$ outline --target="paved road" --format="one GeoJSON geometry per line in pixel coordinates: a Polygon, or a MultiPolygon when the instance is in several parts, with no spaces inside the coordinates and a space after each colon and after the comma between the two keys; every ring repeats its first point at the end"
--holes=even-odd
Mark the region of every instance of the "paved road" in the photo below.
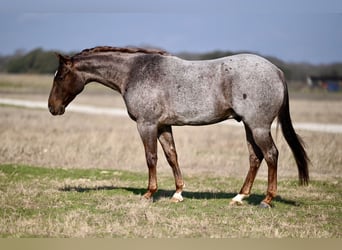
{"type": "MultiPolygon", "coordinates": [[[[127,111],[123,109],[113,108],[107,108],[91,106],[83,105],[79,105],[71,104],[67,109],[68,111],[81,113],[94,114],[112,115],[113,116],[128,117],[127,111]]],[[[340,124],[304,123],[294,123],[295,129],[329,133],[342,133],[342,125],[340,124]]],[[[45,109],[47,110],[47,102],[32,101],[15,99],[0,98],[0,104],[10,105],[24,107],[28,108],[45,109]]],[[[233,120],[229,120],[222,123],[222,124],[226,124],[232,126],[242,126],[242,124],[238,123],[233,120]]]]}

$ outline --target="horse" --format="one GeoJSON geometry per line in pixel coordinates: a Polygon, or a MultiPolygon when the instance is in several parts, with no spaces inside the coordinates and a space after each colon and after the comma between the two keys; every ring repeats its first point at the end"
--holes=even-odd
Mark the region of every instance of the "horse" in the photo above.
{"type": "Polygon", "coordinates": [[[249,196],[258,170],[264,158],[268,168],[268,182],[266,196],[260,203],[261,207],[270,208],[272,199],[277,195],[277,177],[278,151],[271,134],[271,124],[277,118],[285,138],[293,154],[297,166],[300,184],[307,185],[309,180],[308,165],[310,161],[305,150],[304,142],[294,130],[290,115],[288,89],[283,72],[277,67],[266,59],[254,54],[239,54],[211,60],[188,61],[172,55],[163,50],[153,49],[112,47],[106,46],[99,46],[90,49],[86,49],[72,56],[67,56],[56,53],[59,61],[59,65],[54,78],[48,101],[48,107],[51,115],[62,115],[68,105],[85,87],[90,82],[97,82],[120,93],[126,106],[129,117],[136,123],[145,151],[145,156],[148,169],[148,185],[147,190],[143,197],[150,200],[158,188],[157,181],[157,140],[160,143],[174,176],[176,190],[170,201],[177,202],[183,201],[182,192],[184,187],[184,183],[178,162],[175,144],[173,137],[172,126],[192,125],[196,126],[213,124],[229,119],[234,119],[244,125],[249,156],[249,170],[239,193],[230,201],[231,205],[243,205],[243,200],[249,196]]]}

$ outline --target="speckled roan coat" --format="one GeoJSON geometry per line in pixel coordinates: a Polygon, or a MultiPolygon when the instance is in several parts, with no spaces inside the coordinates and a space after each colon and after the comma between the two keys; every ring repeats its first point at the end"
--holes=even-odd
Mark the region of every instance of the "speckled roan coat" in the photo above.
{"type": "Polygon", "coordinates": [[[268,167],[268,187],[265,199],[261,202],[261,206],[268,207],[276,194],[277,184],[277,166],[278,152],[271,136],[270,130],[273,120],[278,117],[284,135],[295,157],[298,169],[300,181],[305,184],[308,182],[308,159],[301,140],[294,130],[292,124],[289,111],[289,103],[287,87],[282,71],[264,58],[250,54],[243,54],[207,61],[187,61],[158,50],[152,50],[105,47],[97,47],[92,49],[87,49],[72,57],[59,56],[59,67],[55,76],[49,99],[49,110],[54,115],[60,115],[64,113],[66,107],[83,89],[86,84],[93,81],[98,82],[119,92],[124,99],[129,116],[137,123],[137,127],[145,148],[146,158],[149,171],[149,180],[148,189],[144,197],[150,199],[157,189],[156,167],[157,163],[157,139],[161,144],[175,177],[176,191],[171,200],[176,201],[183,201],[182,192],[184,184],[178,164],[176,151],[171,129],[171,125],[208,125],[232,118],[238,121],[242,121],[245,127],[248,148],[250,156],[250,169],[239,194],[233,198],[231,204],[241,204],[243,199],[249,195],[258,169],[262,160],[266,160],[268,167]]]}

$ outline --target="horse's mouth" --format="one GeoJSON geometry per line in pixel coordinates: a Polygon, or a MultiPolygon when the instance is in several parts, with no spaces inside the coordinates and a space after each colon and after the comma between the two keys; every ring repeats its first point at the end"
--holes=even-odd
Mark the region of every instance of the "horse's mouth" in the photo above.
{"type": "Polygon", "coordinates": [[[55,116],[58,115],[63,115],[65,111],[65,107],[66,106],[62,105],[56,108],[52,106],[49,106],[49,110],[51,114],[55,116]]]}

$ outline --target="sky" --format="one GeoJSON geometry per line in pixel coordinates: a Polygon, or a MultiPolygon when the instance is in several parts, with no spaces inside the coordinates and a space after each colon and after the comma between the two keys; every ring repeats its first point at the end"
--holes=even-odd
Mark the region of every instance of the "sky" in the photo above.
{"type": "Polygon", "coordinates": [[[208,52],[216,50],[229,51],[248,51],[257,53],[267,56],[274,56],[287,62],[306,62],[314,64],[320,64],[342,62],[342,1],[338,0],[189,0],[60,0],[50,1],[46,0],[0,0],[0,55],[7,55],[12,54],[19,50],[29,51],[38,47],[48,50],[55,50],[67,52],[80,50],[100,45],[121,46],[150,46],[164,49],[174,54],[182,52],[208,52]]]}

